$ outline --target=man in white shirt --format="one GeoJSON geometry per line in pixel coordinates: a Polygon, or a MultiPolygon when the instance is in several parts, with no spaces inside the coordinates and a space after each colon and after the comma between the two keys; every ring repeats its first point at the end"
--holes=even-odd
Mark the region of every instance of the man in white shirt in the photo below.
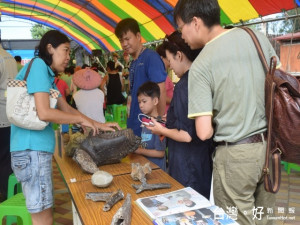
{"type": "MultiPolygon", "coordinates": [[[[18,72],[17,69],[17,65],[15,59],[7,52],[2,48],[2,45],[0,45],[0,136],[1,140],[0,149],[0,163],[1,167],[0,172],[0,202],[4,201],[7,196],[7,192],[8,178],[12,171],[11,167],[10,148],[10,123],[7,118],[6,113],[6,97],[7,81],[10,79],[14,79],[18,72]]],[[[1,44],[1,39],[0,42],[1,44]]]]}

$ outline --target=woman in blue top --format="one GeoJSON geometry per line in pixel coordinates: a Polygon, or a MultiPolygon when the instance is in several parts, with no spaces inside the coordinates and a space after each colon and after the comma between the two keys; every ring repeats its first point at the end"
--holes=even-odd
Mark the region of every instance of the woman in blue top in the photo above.
{"type": "Polygon", "coordinates": [[[168,156],[169,174],[183,185],[191,187],[207,198],[209,198],[212,172],[212,164],[211,155],[213,151],[212,143],[212,139],[206,141],[202,141],[197,137],[195,125],[195,121],[187,118],[188,112],[188,74],[190,66],[199,53],[199,50],[191,50],[181,37],[180,33],[176,31],[167,37],[163,43],[163,46],[166,51],[166,56],[170,63],[170,67],[180,79],[175,86],[173,96],[167,114],[167,120],[166,127],[164,127],[153,119],[154,126],[147,126],[151,131],[156,134],[167,136],[168,156]]]}
{"type": "MultiPolygon", "coordinates": [[[[52,183],[52,157],[55,147],[55,135],[51,123],[43,130],[30,130],[11,125],[11,160],[12,168],[18,180],[22,185],[23,193],[26,199],[26,205],[28,210],[31,214],[33,224],[53,225],[52,206],[53,206],[52,183]]],[[[39,57],[34,59],[27,81],[28,93],[34,95],[38,115],[41,120],[61,124],[80,124],[85,131],[86,126],[92,129],[94,135],[98,133],[98,129],[105,130],[114,130],[114,127],[120,128],[116,123],[101,124],[85,116],[78,111],[74,109],[60,96],[57,103],[57,108],[54,109],[49,107],[49,89],[52,88],[58,89],[54,83],[55,74],[63,72],[67,66],[70,59],[70,42],[66,35],[54,30],[46,32],[42,38],[39,45],[36,50],[36,55],[39,57]]],[[[28,63],[23,70],[22,69],[15,79],[23,79],[28,66],[28,63]]]]}

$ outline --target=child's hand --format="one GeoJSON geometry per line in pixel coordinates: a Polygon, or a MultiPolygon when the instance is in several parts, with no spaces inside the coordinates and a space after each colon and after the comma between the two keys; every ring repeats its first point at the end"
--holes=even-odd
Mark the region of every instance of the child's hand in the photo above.
{"type": "Polygon", "coordinates": [[[151,124],[146,126],[153,134],[162,135],[163,129],[165,129],[164,125],[163,127],[162,124],[156,121],[156,119],[152,118],[151,119],[151,120],[153,124],[151,126],[151,124]]]}

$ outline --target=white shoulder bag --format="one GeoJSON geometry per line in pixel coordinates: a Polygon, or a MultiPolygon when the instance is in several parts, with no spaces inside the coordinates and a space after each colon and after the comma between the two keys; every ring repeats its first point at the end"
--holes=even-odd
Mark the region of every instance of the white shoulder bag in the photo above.
{"type": "MultiPolygon", "coordinates": [[[[6,112],[8,120],[13,124],[19,127],[31,130],[43,130],[50,122],[41,121],[38,116],[35,105],[34,94],[28,94],[27,87],[27,83],[26,81],[32,65],[34,59],[32,59],[28,67],[25,75],[24,80],[12,80],[8,81],[7,88],[7,95],[6,112]]],[[[59,94],[59,91],[54,89],[50,89],[50,93],[49,97],[50,101],[50,107],[55,108],[59,94]]]]}

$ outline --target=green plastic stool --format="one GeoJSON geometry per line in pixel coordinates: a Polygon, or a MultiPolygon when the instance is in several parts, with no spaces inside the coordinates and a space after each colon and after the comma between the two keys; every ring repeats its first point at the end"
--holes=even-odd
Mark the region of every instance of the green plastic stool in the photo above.
{"type": "Polygon", "coordinates": [[[108,122],[113,122],[114,121],[113,114],[111,114],[107,112],[105,112],[105,121],[108,122]]]}
{"type": "MultiPolygon", "coordinates": [[[[22,192],[22,188],[20,183],[18,181],[13,172],[9,177],[8,181],[8,185],[7,198],[8,199],[15,195],[15,194],[20,193],[22,192]]],[[[17,217],[13,216],[7,216],[6,220],[6,224],[9,225],[17,222],[17,217]]]]}
{"type": "Polygon", "coordinates": [[[106,112],[113,115],[113,121],[117,122],[116,119],[118,118],[117,113],[118,106],[119,107],[124,105],[121,104],[115,104],[111,105],[107,105],[106,110],[106,112]]]}
{"type": "MultiPolygon", "coordinates": [[[[3,217],[8,216],[17,216],[17,223],[18,225],[22,224],[27,225],[32,225],[31,215],[30,214],[27,210],[23,193],[18,193],[0,204],[0,220],[2,225],[2,223],[3,217]]],[[[6,224],[9,225],[10,225],[7,220],[6,224]]]]}
{"type": "Polygon", "coordinates": [[[287,174],[290,174],[291,169],[295,170],[296,171],[300,171],[300,165],[293,163],[288,163],[287,170],[287,174]]]}
{"type": "Polygon", "coordinates": [[[22,192],[22,188],[20,183],[18,182],[16,177],[15,177],[14,173],[10,175],[8,180],[8,184],[7,199],[8,199],[17,193],[21,193],[22,192]],[[16,193],[15,191],[16,189],[16,193]]]}
{"type": "Polygon", "coordinates": [[[284,161],[281,161],[281,165],[285,166],[284,167],[284,170],[287,171],[288,167],[288,163],[284,161]]]}
{"type": "Polygon", "coordinates": [[[114,121],[118,123],[121,128],[126,128],[127,126],[127,106],[121,105],[116,108],[116,117],[114,117],[114,121]]]}
{"type": "Polygon", "coordinates": [[[113,104],[111,105],[107,105],[106,110],[107,113],[112,114],[115,118],[116,114],[116,110],[118,106],[123,106],[120,104],[113,104]]]}

